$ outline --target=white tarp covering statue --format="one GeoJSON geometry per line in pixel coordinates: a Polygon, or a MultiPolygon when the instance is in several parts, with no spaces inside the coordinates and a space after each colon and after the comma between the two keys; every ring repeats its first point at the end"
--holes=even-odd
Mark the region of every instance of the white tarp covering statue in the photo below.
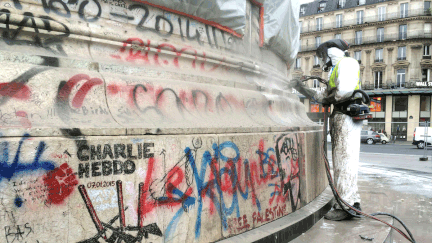
{"type": "Polygon", "coordinates": [[[300,43],[300,32],[299,17],[300,5],[297,0],[264,0],[264,13],[265,11],[264,20],[264,32],[265,42],[271,50],[283,58],[287,62],[290,67],[293,64],[298,52],[300,43]]]}
{"type": "MultiPolygon", "coordinates": [[[[299,18],[299,9],[300,5],[298,0],[254,0],[264,6],[264,38],[266,46],[286,61],[290,67],[298,53],[300,43],[299,42],[300,33],[299,18]]],[[[201,18],[208,21],[212,21],[222,26],[227,27],[239,34],[243,36],[247,20],[246,16],[247,9],[246,0],[149,0],[146,2],[201,18]]]]}
{"type": "Polygon", "coordinates": [[[195,16],[206,20],[215,22],[221,25],[229,28],[242,35],[243,35],[246,22],[246,0],[176,0],[147,0],[147,2],[185,13],[186,14],[195,16]]]}

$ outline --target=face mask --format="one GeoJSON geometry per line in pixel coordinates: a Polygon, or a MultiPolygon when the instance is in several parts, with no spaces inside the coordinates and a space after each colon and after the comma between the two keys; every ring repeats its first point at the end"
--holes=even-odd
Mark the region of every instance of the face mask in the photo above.
{"type": "MultiPolygon", "coordinates": [[[[327,56],[325,64],[321,66],[324,67],[321,69],[325,72],[331,71],[330,70],[332,67],[332,62],[330,58],[328,57],[327,56]]],[[[323,61],[324,63],[324,60],[323,61]]]]}

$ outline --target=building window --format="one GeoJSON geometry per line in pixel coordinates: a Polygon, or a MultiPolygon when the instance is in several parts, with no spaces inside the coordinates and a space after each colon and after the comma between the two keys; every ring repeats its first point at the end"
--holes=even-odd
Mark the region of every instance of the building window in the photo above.
{"type": "MultiPolygon", "coordinates": [[[[392,135],[398,135],[398,139],[403,139],[404,136],[406,136],[407,118],[408,117],[403,117],[405,118],[393,118],[392,121],[392,135]]],[[[408,108],[408,96],[393,96],[393,112],[399,112],[407,114],[408,108]]]]}
{"type": "Polygon", "coordinates": [[[322,18],[318,18],[316,19],[317,31],[321,31],[323,27],[323,19],[322,18]]]}
{"type": "Polygon", "coordinates": [[[406,60],[406,46],[401,46],[403,47],[398,47],[398,59],[396,60],[406,60]]]}
{"type": "Polygon", "coordinates": [[[397,139],[406,140],[407,130],[407,119],[408,101],[408,97],[406,96],[394,96],[393,99],[393,112],[401,114],[400,118],[394,118],[393,117],[391,126],[392,126],[391,134],[397,136],[397,139]]]}
{"type": "Polygon", "coordinates": [[[385,104],[386,98],[384,97],[371,97],[371,105],[372,107],[370,109],[371,112],[384,112],[385,110],[385,104]]]}
{"type": "Polygon", "coordinates": [[[321,45],[321,37],[319,36],[315,38],[316,44],[316,46],[318,49],[319,45],[321,45]]]}
{"type": "Polygon", "coordinates": [[[313,82],[313,88],[319,88],[320,86],[320,84],[318,80],[316,79],[314,79],[313,82]]]}
{"type": "Polygon", "coordinates": [[[430,82],[431,80],[431,69],[422,69],[422,82],[430,82]]]}
{"type": "Polygon", "coordinates": [[[394,118],[393,117],[391,126],[392,126],[391,134],[395,136],[399,140],[405,140],[406,142],[407,129],[406,131],[407,123],[407,118],[394,118]]]}
{"type": "Polygon", "coordinates": [[[319,64],[319,60],[318,56],[314,56],[314,66],[320,65],[319,64]]]}
{"type": "Polygon", "coordinates": [[[405,40],[407,37],[407,25],[400,25],[399,28],[399,39],[401,40],[405,40]]]}
{"type": "Polygon", "coordinates": [[[338,3],[337,7],[338,9],[343,8],[344,8],[345,4],[346,1],[344,0],[339,0],[338,3]]]}
{"type": "Polygon", "coordinates": [[[302,21],[299,21],[299,22],[300,33],[304,32],[302,30],[302,21]]]}
{"type": "Polygon", "coordinates": [[[430,111],[431,105],[431,96],[422,96],[424,95],[420,96],[420,111],[423,112],[421,111],[425,112],[430,111]]]}
{"type": "Polygon", "coordinates": [[[356,31],[355,34],[355,44],[358,45],[362,44],[362,31],[356,31]]]}
{"type": "Polygon", "coordinates": [[[394,96],[393,99],[393,111],[407,111],[408,109],[408,96],[394,96]]]}
{"type": "Polygon", "coordinates": [[[425,1],[424,4],[424,9],[426,13],[430,13],[431,3],[430,1],[425,1]]]}
{"type": "Polygon", "coordinates": [[[361,51],[355,51],[354,56],[355,59],[360,63],[361,63],[361,51]]]}
{"type": "Polygon", "coordinates": [[[382,81],[383,75],[382,71],[379,71],[375,72],[375,80],[374,85],[375,89],[381,89],[382,87],[382,81]]]}
{"type": "Polygon", "coordinates": [[[342,26],[342,19],[343,15],[342,14],[338,14],[337,16],[336,14],[336,28],[341,28],[342,26]]]}
{"type": "Polygon", "coordinates": [[[310,112],[313,113],[318,113],[320,110],[320,105],[318,103],[311,101],[310,104],[310,112]]]}
{"type": "Polygon", "coordinates": [[[297,58],[296,61],[296,63],[295,68],[300,69],[301,67],[301,58],[297,58]]]}
{"type": "Polygon", "coordinates": [[[384,28],[378,28],[377,31],[377,42],[383,42],[384,40],[384,28]]]}
{"type": "Polygon", "coordinates": [[[335,39],[342,39],[341,36],[341,34],[335,34],[335,39]]]}
{"type": "Polygon", "coordinates": [[[325,1],[321,1],[319,4],[318,12],[323,12],[324,11],[326,6],[326,2],[325,1]]]}
{"type": "Polygon", "coordinates": [[[380,49],[376,49],[375,52],[375,62],[383,62],[383,50],[382,48],[380,49]]]}
{"type": "Polygon", "coordinates": [[[406,72],[405,74],[405,69],[401,69],[397,70],[397,87],[400,88],[404,87],[405,85],[405,78],[406,72]]]}
{"type": "Polygon", "coordinates": [[[304,15],[306,11],[306,9],[303,5],[300,9],[300,14],[304,15]]]}
{"type": "Polygon", "coordinates": [[[401,18],[405,18],[408,17],[408,3],[402,3],[400,6],[400,16],[401,18]]]}
{"type": "Polygon", "coordinates": [[[424,51],[424,54],[422,55],[426,56],[430,56],[430,45],[424,45],[424,49],[423,47],[424,51]]]}
{"type": "Polygon", "coordinates": [[[363,24],[364,11],[362,9],[361,11],[357,11],[357,24],[363,24]]]}
{"type": "Polygon", "coordinates": [[[378,20],[381,21],[385,21],[386,17],[386,8],[384,5],[383,7],[379,7],[378,10],[378,20]]]}
{"type": "Polygon", "coordinates": [[[367,0],[358,0],[357,3],[357,5],[364,5],[366,1],[367,0]]]}

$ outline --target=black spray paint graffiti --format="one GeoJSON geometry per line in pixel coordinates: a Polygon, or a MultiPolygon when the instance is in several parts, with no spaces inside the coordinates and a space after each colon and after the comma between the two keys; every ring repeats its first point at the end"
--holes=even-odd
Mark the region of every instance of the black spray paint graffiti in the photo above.
{"type": "MultiPolygon", "coordinates": [[[[2,34],[2,38],[7,45],[21,45],[34,46],[46,49],[54,54],[65,56],[67,56],[62,46],[62,40],[70,35],[70,30],[66,25],[52,18],[52,17],[43,15],[39,16],[35,16],[30,12],[24,12],[21,21],[15,25],[19,26],[15,29],[10,27],[15,23],[10,18],[11,12],[7,9],[0,9],[0,23],[6,24],[6,28],[2,34]],[[61,33],[61,34],[50,37],[41,33],[40,30],[45,30],[51,33],[53,24],[60,24],[63,28],[54,30],[61,33]],[[19,38],[26,32],[22,29],[25,27],[32,28],[35,30],[29,38],[29,33],[27,33],[27,38],[19,38]],[[2,17],[3,14],[6,18],[2,17]]],[[[53,13],[61,17],[70,18],[71,14],[70,10],[67,4],[60,0],[50,0],[48,3],[47,0],[42,0],[42,6],[47,15],[53,13]]],[[[87,22],[94,22],[98,20],[102,12],[101,6],[97,0],[92,0],[92,2],[98,9],[98,13],[94,16],[89,18],[85,14],[86,7],[89,6],[89,1],[85,0],[80,3],[78,10],[78,14],[81,19],[87,22]]],[[[14,7],[20,10],[23,8],[19,0],[14,0],[14,7]]]]}
{"type": "Polygon", "coordinates": [[[283,193],[285,196],[288,192],[290,200],[292,209],[294,211],[298,208],[298,204],[300,200],[300,172],[299,163],[298,159],[300,154],[303,154],[302,149],[301,143],[297,134],[293,137],[286,134],[282,134],[276,141],[276,154],[279,170],[281,180],[283,187],[283,193]]]}
{"type": "MultiPolygon", "coordinates": [[[[214,27],[202,24],[203,27],[198,27],[187,18],[177,17],[177,22],[176,27],[173,21],[175,19],[172,14],[151,14],[148,6],[141,4],[132,4],[127,7],[125,2],[119,4],[108,1],[103,1],[104,3],[128,9],[130,11],[142,11],[144,12],[139,22],[136,27],[137,30],[144,32],[151,31],[163,37],[169,37],[174,33],[174,29],[178,27],[180,32],[181,40],[196,41],[199,45],[203,45],[202,35],[206,35],[208,44],[212,47],[218,48],[223,47],[233,50],[240,50],[241,46],[240,39],[230,35],[226,36],[224,32],[214,27]],[[146,27],[144,25],[149,19],[155,17],[154,26],[146,27]],[[191,26],[196,26],[194,33],[191,33],[191,26]],[[163,30],[162,26],[168,26],[167,30],[163,30]],[[222,40],[223,46],[219,43],[218,40],[222,40]]],[[[64,24],[48,16],[35,16],[30,12],[23,12],[23,18],[16,29],[10,28],[10,17],[11,11],[3,8],[0,12],[0,23],[6,24],[6,29],[3,33],[3,39],[9,45],[31,45],[44,48],[58,55],[66,55],[62,47],[62,38],[68,37],[70,34],[69,28],[64,24]],[[51,27],[53,22],[63,26],[63,30],[55,30],[63,33],[53,37],[45,37],[48,39],[43,40],[43,35],[38,31],[43,29],[49,32],[53,30],[51,27]],[[23,32],[23,27],[29,27],[34,29],[33,41],[18,38],[19,34],[23,32]],[[1,15],[7,16],[3,19],[1,15]],[[38,21],[43,23],[37,23],[38,21]]],[[[69,0],[67,3],[60,0],[41,0],[42,6],[45,13],[49,15],[53,14],[60,17],[68,19],[72,17],[71,8],[75,9],[78,4],[78,14],[79,18],[86,22],[95,22],[99,20],[102,14],[102,7],[98,0],[85,0],[80,2],[77,0],[69,0]],[[91,7],[92,10],[97,9],[97,13],[93,15],[86,14],[91,7]]],[[[115,17],[132,21],[136,18],[127,14],[110,11],[110,15],[115,17]]],[[[17,10],[22,10],[23,6],[19,0],[13,0],[14,6],[17,10]]]]}
{"type": "MultiPolygon", "coordinates": [[[[97,243],[101,238],[110,243],[120,242],[129,243],[141,242],[143,238],[147,239],[150,233],[157,236],[164,236],[156,223],[149,224],[144,226],[142,222],[142,217],[138,216],[139,220],[137,226],[126,226],[125,211],[128,209],[124,207],[122,183],[120,180],[116,182],[117,196],[119,215],[116,216],[107,223],[101,222],[87,193],[85,186],[81,185],[78,187],[83,200],[98,233],[94,237],[80,242],[81,243],[97,243]],[[119,218],[119,227],[114,227],[113,225],[117,220],[119,218]],[[136,231],[138,232],[135,237],[129,233],[136,231]],[[108,237],[108,233],[112,234],[108,237]]],[[[139,196],[138,209],[140,212],[142,201],[143,201],[139,196]]],[[[142,193],[143,182],[140,185],[140,197],[142,193]]]]}
{"type": "Polygon", "coordinates": [[[17,24],[18,28],[15,29],[11,28],[11,24],[10,17],[11,12],[7,9],[0,9],[0,23],[6,24],[6,29],[2,33],[2,37],[4,42],[8,45],[28,45],[43,48],[55,54],[62,55],[66,55],[61,45],[62,43],[62,38],[68,37],[70,33],[69,28],[62,23],[55,20],[48,16],[42,16],[36,17],[30,12],[24,12],[21,21],[17,24]],[[51,32],[53,24],[59,24],[63,27],[62,34],[46,38],[40,38],[44,35],[40,34],[41,29],[51,32]],[[32,40],[21,38],[20,39],[20,35],[24,33],[23,29],[24,27],[33,28],[35,34],[32,35],[32,40]],[[42,25],[37,23],[41,20],[42,25]],[[2,15],[7,16],[3,19],[2,15]]]}
{"type": "Polygon", "coordinates": [[[148,106],[145,108],[141,109],[138,103],[137,98],[137,93],[140,87],[144,92],[147,92],[147,88],[143,85],[139,84],[134,87],[133,92],[133,97],[134,103],[137,109],[143,114],[147,113],[149,111],[154,110],[160,117],[161,118],[165,117],[160,109],[160,105],[159,104],[161,100],[161,97],[163,97],[165,93],[169,93],[174,95],[176,101],[176,105],[179,112],[183,115],[184,115],[184,111],[187,111],[186,108],[182,102],[180,98],[174,90],[167,88],[162,90],[157,96],[156,101],[154,106],[148,106]]]}
{"type": "Polygon", "coordinates": [[[138,143],[132,144],[105,144],[102,146],[101,144],[88,146],[87,143],[77,148],[77,158],[82,162],[91,161],[93,162],[79,163],[78,174],[79,178],[83,178],[85,176],[86,178],[93,177],[126,174],[131,174],[135,172],[136,166],[134,160],[138,159],[154,157],[154,154],[150,152],[150,148],[154,147],[154,143],[138,143]]]}
{"type": "MultiPolygon", "coordinates": [[[[102,8],[98,0],[91,0],[91,2],[87,0],[83,0],[79,5],[78,10],[78,14],[81,19],[87,22],[93,22],[97,21],[100,17],[102,13],[102,8]],[[91,6],[90,3],[92,3],[98,8],[98,13],[94,16],[90,18],[85,15],[86,8],[91,6]]],[[[76,5],[78,2],[78,0],[69,0],[67,4],[60,0],[42,0],[42,6],[45,12],[49,14],[53,12],[57,15],[66,18],[71,18],[71,13],[68,5],[76,5]]],[[[13,0],[15,8],[20,10],[23,8],[19,0],[13,0]]]]}
{"type": "Polygon", "coordinates": [[[4,231],[5,229],[5,236],[7,243],[21,242],[25,242],[26,239],[30,233],[31,233],[35,234],[30,225],[30,223],[26,223],[22,225],[19,225],[5,226],[4,231]]]}
{"type": "MultiPolygon", "coordinates": [[[[170,18],[166,17],[162,15],[156,15],[155,20],[155,25],[153,29],[148,28],[143,25],[147,22],[150,15],[150,12],[147,6],[142,4],[133,4],[135,5],[130,5],[128,9],[132,11],[135,10],[140,9],[144,11],[144,13],[136,28],[137,30],[142,31],[151,31],[156,33],[163,37],[168,37],[173,34],[174,26],[170,18]],[[161,25],[166,24],[170,27],[167,31],[161,31],[161,25]]],[[[237,39],[230,36],[226,39],[225,33],[215,27],[205,25],[205,30],[208,42],[210,46],[218,48],[220,47],[217,40],[217,34],[219,34],[224,44],[228,48],[233,48],[239,44],[237,39]]],[[[181,40],[185,40],[185,33],[187,40],[192,41],[196,41],[200,46],[204,43],[201,39],[202,34],[197,28],[193,36],[192,36],[190,32],[190,27],[192,24],[190,20],[186,18],[186,30],[184,31],[182,19],[180,17],[177,19],[178,23],[178,27],[180,31],[181,40]]],[[[134,20],[134,17],[115,13],[109,13],[112,15],[118,17],[125,18],[129,20],[134,20]]]]}

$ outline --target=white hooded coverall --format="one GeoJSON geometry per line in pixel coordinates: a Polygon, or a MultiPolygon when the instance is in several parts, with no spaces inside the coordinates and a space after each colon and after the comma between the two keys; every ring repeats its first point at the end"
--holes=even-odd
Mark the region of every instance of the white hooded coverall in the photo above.
{"type": "MultiPolygon", "coordinates": [[[[362,126],[362,121],[355,121],[350,116],[334,111],[330,117],[330,130],[332,142],[332,159],[334,174],[334,182],[337,190],[342,199],[351,205],[357,202],[360,203],[360,197],[357,184],[358,176],[360,145],[360,138],[362,126]]],[[[328,48],[328,55],[332,61],[333,67],[332,71],[334,70],[337,63],[339,63],[338,70],[338,75],[335,80],[336,88],[332,92],[337,102],[345,100],[350,97],[358,84],[359,80],[359,64],[354,58],[345,58],[344,52],[337,48],[328,48]]],[[[329,91],[324,90],[317,93],[315,98],[319,101],[328,96],[329,91]]],[[[341,208],[336,203],[336,208],[341,208]]],[[[329,80],[331,75],[329,71],[329,80]]]]}

